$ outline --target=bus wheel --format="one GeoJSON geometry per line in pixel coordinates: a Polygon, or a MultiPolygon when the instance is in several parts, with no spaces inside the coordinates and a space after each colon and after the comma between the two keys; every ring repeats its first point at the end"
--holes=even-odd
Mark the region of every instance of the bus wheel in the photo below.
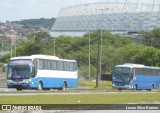
{"type": "Polygon", "coordinates": [[[17,91],[22,91],[22,88],[21,87],[17,87],[17,91]]]}
{"type": "Polygon", "coordinates": [[[66,90],[67,86],[67,84],[68,83],[64,82],[62,87],[61,90],[66,90]]]}
{"type": "Polygon", "coordinates": [[[136,83],[134,86],[134,90],[138,90],[138,87],[136,83]]]}
{"type": "Polygon", "coordinates": [[[43,90],[43,86],[41,82],[39,82],[37,89],[39,90],[43,90]]]}
{"type": "Polygon", "coordinates": [[[122,88],[118,88],[118,91],[122,91],[122,88]]]}
{"type": "Polygon", "coordinates": [[[151,91],[154,90],[154,84],[152,84],[151,89],[151,91]]]}

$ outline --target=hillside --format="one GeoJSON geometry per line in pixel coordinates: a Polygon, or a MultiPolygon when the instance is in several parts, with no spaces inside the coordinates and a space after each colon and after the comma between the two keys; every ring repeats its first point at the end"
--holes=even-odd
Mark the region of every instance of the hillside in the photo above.
{"type": "MultiPolygon", "coordinates": [[[[28,19],[20,21],[10,21],[12,22],[6,21],[6,23],[1,23],[0,26],[0,34],[1,36],[2,34],[6,37],[0,38],[0,42],[2,42],[2,39],[4,43],[3,46],[3,50],[5,50],[9,51],[10,49],[10,42],[11,38],[13,40],[17,40],[16,44],[18,45],[26,41],[28,36],[28,35],[39,32],[49,32],[51,29],[55,21],[55,18],[45,19],[46,18],[42,18],[38,19],[28,19]]],[[[2,49],[2,43],[0,43],[0,49],[2,49]]]]}
{"type": "Polygon", "coordinates": [[[55,21],[55,18],[48,19],[42,18],[38,19],[28,19],[20,21],[12,21],[12,23],[20,24],[25,26],[26,27],[33,27],[39,29],[37,28],[43,27],[47,29],[51,29],[55,21]]]}

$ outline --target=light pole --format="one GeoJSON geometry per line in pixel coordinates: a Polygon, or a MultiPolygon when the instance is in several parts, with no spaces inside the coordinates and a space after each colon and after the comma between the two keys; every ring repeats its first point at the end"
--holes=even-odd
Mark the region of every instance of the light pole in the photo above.
{"type": "Polygon", "coordinates": [[[89,32],[89,80],[90,78],[90,30],[89,32]]]}
{"type": "Polygon", "coordinates": [[[98,9],[96,10],[101,11],[101,22],[100,26],[101,24],[100,33],[98,44],[98,64],[97,71],[96,84],[96,88],[98,88],[99,84],[98,82],[100,78],[101,80],[101,76],[102,70],[101,71],[102,63],[102,36],[103,22],[103,15],[104,11],[106,11],[110,8],[101,8],[103,9],[98,9]]]}
{"type": "MultiPolygon", "coordinates": [[[[91,71],[90,66],[91,62],[89,61],[91,60],[90,53],[91,55],[90,50],[90,33],[91,29],[90,28],[90,23],[91,23],[88,19],[87,21],[87,27],[85,28],[87,32],[88,30],[88,47],[89,45],[88,50],[88,76],[89,80],[91,76],[91,71]]],[[[89,4],[85,5],[85,8],[84,10],[87,14],[88,10],[87,7],[88,5],[89,4]]]]}
{"type": "Polygon", "coordinates": [[[16,38],[15,43],[15,58],[16,56],[16,49],[17,41],[17,37],[14,38],[16,38]]]}
{"type": "Polygon", "coordinates": [[[2,46],[1,54],[3,54],[3,37],[5,36],[0,33],[0,37],[2,37],[2,38],[1,42],[2,46]]]}
{"type": "Polygon", "coordinates": [[[55,55],[55,36],[54,38],[54,57],[55,55]]]}
{"type": "Polygon", "coordinates": [[[11,41],[11,53],[10,57],[12,58],[12,38],[11,41]]]}
{"type": "Polygon", "coordinates": [[[56,55],[55,50],[55,43],[56,39],[55,41],[56,36],[55,38],[53,31],[52,31],[48,33],[51,35],[49,36],[53,37],[53,44],[54,44],[53,48],[53,52],[54,56],[56,55]]]}
{"type": "Polygon", "coordinates": [[[13,34],[14,31],[12,27],[11,28],[10,32],[11,30],[11,59],[12,57],[12,46],[13,34]]]}
{"type": "Polygon", "coordinates": [[[1,53],[3,56],[3,45],[4,47],[3,42],[4,35],[2,34],[0,34],[0,37],[2,37],[1,43],[2,47],[1,53]]]}

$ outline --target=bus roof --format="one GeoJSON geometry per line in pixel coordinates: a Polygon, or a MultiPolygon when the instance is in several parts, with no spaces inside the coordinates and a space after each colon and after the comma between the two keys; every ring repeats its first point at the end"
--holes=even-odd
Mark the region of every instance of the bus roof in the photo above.
{"type": "Polygon", "coordinates": [[[24,59],[31,59],[32,60],[36,58],[43,59],[53,60],[57,60],[70,61],[76,61],[74,60],[60,59],[58,57],[49,55],[33,55],[29,56],[26,56],[14,57],[9,60],[13,60],[24,59]]]}
{"type": "Polygon", "coordinates": [[[119,65],[114,66],[117,67],[124,67],[135,68],[133,67],[142,68],[147,68],[156,69],[160,69],[159,67],[156,67],[146,66],[142,64],[135,64],[125,63],[127,64],[119,65]]]}
{"type": "Polygon", "coordinates": [[[145,65],[141,64],[135,64],[125,63],[127,64],[119,65],[114,66],[117,67],[131,67],[129,68],[138,67],[145,67],[145,65]]]}

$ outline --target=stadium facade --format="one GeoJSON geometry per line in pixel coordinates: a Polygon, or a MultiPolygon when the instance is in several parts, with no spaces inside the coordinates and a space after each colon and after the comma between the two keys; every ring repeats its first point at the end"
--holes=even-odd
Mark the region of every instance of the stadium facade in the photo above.
{"type": "Polygon", "coordinates": [[[62,8],[58,15],[54,24],[52,28],[52,32],[51,34],[56,37],[57,36],[62,35],[79,36],[85,34],[87,31],[92,30],[103,29],[108,30],[114,33],[120,34],[131,35],[140,31],[149,31],[155,28],[160,28],[160,5],[156,0],[152,0],[153,2],[149,4],[150,3],[145,3],[139,2],[142,0],[137,0],[137,2],[135,3],[131,3],[126,1],[125,3],[119,3],[118,0],[116,1],[118,2],[109,2],[93,3],[77,5],[65,8],[62,8]]]}

